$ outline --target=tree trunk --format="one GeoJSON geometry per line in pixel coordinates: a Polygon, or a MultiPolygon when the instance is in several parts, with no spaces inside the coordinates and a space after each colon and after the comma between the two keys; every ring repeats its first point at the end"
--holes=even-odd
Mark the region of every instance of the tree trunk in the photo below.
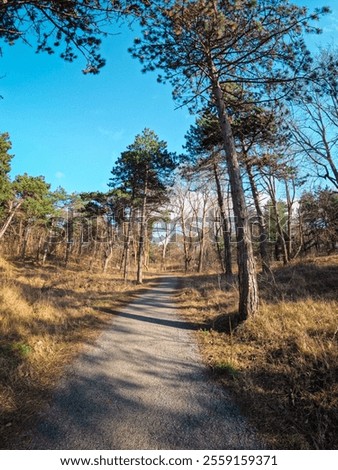
{"type": "Polygon", "coordinates": [[[258,308],[258,288],[249,222],[241,174],[230,121],[226,108],[221,87],[217,78],[217,73],[212,62],[210,60],[210,74],[212,82],[213,95],[217,109],[220,127],[223,139],[230,184],[235,220],[237,244],[237,255],[239,286],[239,320],[243,321],[255,314],[258,308]]]}
{"type": "Polygon", "coordinates": [[[217,228],[215,232],[215,240],[216,244],[217,252],[218,257],[223,274],[224,272],[225,274],[226,270],[224,263],[224,251],[223,249],[223,254],[219,241],[219,234],[220,228],[217,228]]]}
{"type": "Polygon", "coordinates": [[[130,257],[130,252],[131,236],[133,221],[133,210],[131,209],[129,217],[129,221],[127,223],[127,231],[125,235],[124,249],[123,254],[123,261],[124,259],[123,268],[123,278],[125,283],[127,282],[129,273],[130,257]]]}
{"type": "Polygon", "coordinates": [[[31,228],[28,223],[27,224],[24,229],[23,235],[23,239],[21,251],[21,259],[24,261],[26,257],[27,246],[31,228]]]}
{"type": "Polygon", "coordinates": [[[318,122],[321,123],[316,125],[320,128],[322,134],[322,138],[326,154],[326,159],[328,162],[332,172],[334,176],[334,178],[329,178],[332,183],[338,188],[338,170],[333,160],[332,156],[331,147],[327,136],[326,127],[324,123],[322,113],[318,116],[318,122]]]}
{"type": "MultiPolygon", "coordinates": [[[[293,196],[291,196],[290,191],[287,180],[285,180],[286,197],[287,203],[288,218],[287,223],[287,252],[289,261],[291,259],[292,251],[292,218],[293,216],[292,211],[294,199],[295,191],[294,185],[293,188],[293,196]]],[[[292,182],[293,185],[295,184],[293,180],[292,182]]]]}
{"type": "Polygon", "coordinates": [[[103,273],[106,273],[109,265],[109,263],[113,256],[113,243],[114,245],[112,228],[110,225],[110,221],[106,221],[106,232],[107,242],[104,252],[103,273]]]}
{"type": "Polygon", "coordinates": [[[23,201],[19,201],[14,207],[14,203],[11,203],[10,206],[9,214],[6,220],[3,225],[0,229],[0,240],[2,239],[12,220],[17,211],[20,207],[22,205],[23,201]]]}
{"type": "Polygon", "coordinates": [[[165,239],[163,242],[162,248],[161,265],[161,269],[162,271],[166,271],[166,260],[167,244],[165,239]]]}
{"type": "Polygon", "coordinates": [[[137,283],[142,285],[143,281],[143,260],[146,229],[146,207],[147,203],[148,181],[148,169],[146,172],[144,187],[143,201],[142,202],[140,231],[139,242],[137,257],[137,283]]]}
{"type": "Polygon", "coordinates": [[[73,212],[71,209],[68,214],[66,229],[66,247],[65,258],[64,263],[66,268],[73,250],[74,242],[74,225],[73,216],[73,212]]]}
{"type": "Polygon", "coordinates": [[[184,259],[184,264],[185,272],[186,274],[189,270],[192,257],[191,254],[191,244],[188,236],[186,232],[186,226],[185,217],[182,211],[181,217],[182,229],[183,239],[184,259]]]}
{"type": "Polygon", "coordinates": [[[127,282],[129,273],[129,268],[130,248],[130,229],[128,225],[128,232],[127,237],[124,248],[124,257],[123,274],[123,278],[125,282],[127,282]]]}
{"type": "Polygon", "coordinates": [[[35,258],[37,263],[39,263],[41,250],[42,244],[43,239],[44,235],[43,233],[40,233],[38,240],[36,254],[35,258]]]}
{"type": "Polygon", "coordinates": [[[206,201],[204,201],[203,213],[202,218],[202,223],[199,240],[199,250],[198,263],[198,267],[197,269],[198,273],[202,273],[203,269],[203,265],[205,248],[205,235],[206,215],[206,201]]]}
{"type": "Polygon", "coordinates": [[[112,258],[113,254],[113,250],[112,241],[109,241],[107,248],[106,246],[105,255],[103,269],[103,273],[106,273],[108,268],[109,263],[112,258]]]}
{"type": "Polygon", "coordinates": [[[18,227],[18,231],[17,238],[18,238],[16,254],[19,257],[21,255],[22,251],[22,243],[24,231],[23,222],[23,220],[20,220],[19,223],[18,227]]]}
{"type": "Polygon", "coordinates": [[[97,251],[97,242],[94,238],[93,241],[93,247],[90,260],[89,267],[89,271],[92,272],[94,265],[95,260],[97,251]]]}
{"type": "Polygon", "coordinates": [[[283,261],[283,265],[287,265],[289,261],[287,246],[286,239],[281,220],[278,210],[278,206],[277,201],[274,195],[271,194],[272,198],[271,199],[275,215],[276,225],[277,231],[281,245],[282,251],[283,261]]]}
{"type": "Polygon", "coordinates": [[[231,278],[233,274],[232,269],[232,255],[230,234],[230,230],[228,218],[224,204],[224,200],[223,193],[219,176],[217,163],[214,163],[213,168],[215,181],[216,185],[217,195],[218,204],[220,212],[222,226],[224,249],[224,267],[227,278],[231,278]]]}
{"type": "Polygon", "coordinates": [[[168,225],[166,223],[166,235],[164,239],[163,240],[162,250],[161,261],[161,270],[166,271],[166,257],[168,245],[170,241],[169,234],[170,236],[170,233],[168,229],[168,225]]]}
{"type": "Polygon", "coordinates": [[[259,242],[260,252],[262,264],[262,271],[265,273],[270,273],[270,264],[268,248],[267,244],[268,242],[268,236],[265,224],[264,214],[261,207],[259,200],[259,196],[252,170],[252,167],[248,161],[246,161],[246,168],[248,175],[252,194],[258,219],[259,235],[259,242]]]}
{"type": "Polygon", "coordinates": [[[76,256],[76,262],[79,263],[80,263],[82,257],[83,249],[83,238],[84,233],[82,221],[81,221],[79,237],[79,239],[76,256]]]}

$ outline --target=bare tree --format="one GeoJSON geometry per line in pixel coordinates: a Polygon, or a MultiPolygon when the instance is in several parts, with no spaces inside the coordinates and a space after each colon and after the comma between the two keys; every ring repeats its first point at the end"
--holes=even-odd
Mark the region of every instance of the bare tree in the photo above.
{"type": "Polygon", "coordinates": [[[338,76],[337,71],[338,55],[336,51],[324,51],[317,57],[316,64],[317,72],[309,83],[304,93],[295,99],[294,110],[294,119],[289,121],[289,128],[292,134],[295,146],[299,153],[305,156],[307,160],[312,163],[318,177],[328,182],[338,189],[338,154],[337,150],[338,138],[338,76]]]}

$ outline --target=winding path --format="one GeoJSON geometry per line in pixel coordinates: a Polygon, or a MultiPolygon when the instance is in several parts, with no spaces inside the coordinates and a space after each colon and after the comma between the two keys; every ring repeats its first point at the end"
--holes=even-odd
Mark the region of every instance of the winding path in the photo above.
{"type": "Polygon", "coordinates": [[[175,287],[175,279],[166,277],[119,312],[105,310],[114,317],[109,328],[104,331],[93,346],[88,346],[69,369],[62,383],[56,391],[50,407],[40,417],[37,427],[25,440],[27,449],[246,449],[258,449],[262,447],[254,432],[246,423],[224,390],[209,377],[201,361],[191,327],[178,316],[172,298],[175,287]]]}

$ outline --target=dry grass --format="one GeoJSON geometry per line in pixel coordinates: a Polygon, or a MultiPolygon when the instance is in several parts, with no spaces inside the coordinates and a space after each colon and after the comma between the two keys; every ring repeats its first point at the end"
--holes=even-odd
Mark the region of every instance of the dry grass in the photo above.
{"type": "MultiPolygon", "coordinates": [[[[214,373],[234,394],[240,405],[261,432],[269,447],[291,449],[337,449],[338,398],[337,371],[338,256],[311,260],[274,270],[274,279],[260,278],[261,308],[257,316],[235,329],[233,319],[238,297],[235,287],[227,285],[216,275],[185,277],[184,284],[177,298],[189,320],[199,325],[198,336],[205,359],[214,373]]],[[[119,306],[139,291],[134,284],[125,285],[118,276],[81,272],[78,267],[70,269],[29,267],[12,264],[0,259],[0,449],[11,448],[19,430],[30,423],[36,412],[45,402],[61,375],[65,364],[72,360],[84,344],[92,342],[112,318],[103,311],[119,306]]]]}
{"type": "Polygon", "coordinates": [[[334,256],[295,264],[288,267],[275,269],[273,279],[261,278],[261,304],[259,314],[234,330],[232,321],[237,301],[237,289],[224,286],[220,289],[218,276],[198,276],[187,278],[178,299],[184,307],[185,316],[191,321],[205,326],[200,329],[198,336],[204,358],[219,379],[232,390],[240,405],[262,434],[269,447],[284,449],[338,449],[338,386],[337,382],[338,350],[337,340],[338,328],[338,257],[334,256]]]}
{"type": "Polygon", "coordinates": [[[0,438],[0,449],[10,448],[20,428],[28,425],[38,409],[43,405],[60,377],[64,366],[73,359],[83,345],[94,340],[102,328],[111,320],[111,316],[104,313],[105,307],[114,308],[124,302],[130,301],[131,295],[138,293],[134,284],[125,284],[118,276],[86,273],[73,269],[64,269],[15,266],[0,258],[0,438]]]}

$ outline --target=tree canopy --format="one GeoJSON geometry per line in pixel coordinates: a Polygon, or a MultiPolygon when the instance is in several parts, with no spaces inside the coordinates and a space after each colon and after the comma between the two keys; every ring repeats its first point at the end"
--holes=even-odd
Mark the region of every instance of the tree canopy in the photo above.
{"type": "Polygon", "coordinates": [[[329,8],[317,8],[313,13],[286,0],[197,0],[193,1],[173,0],[157,2],[148,7],[148,14],[143,17],[143,38],[137,38],[130,52],[142,62],[144,71],[160,70],[159,81],[169,81],[173,86],[174,97],[186,103],[195,103],[194,98],[199,97],[205,98],[212,90],[212,84],[216,77],[219,81],[223,90],[225,102],[237,104],[247,96],[243,91],[251,90],[251,99],[256,99],[261,96],[263,85],[266,92],[272,93],[279,86],[279,96],[293,91],[299,78],[309,75],[311,59],[303,38],[303,32],[312,32],[319,33],[320,29],[312,25],[313,21],[318,19],[320,15],[329,12],[329,8]]]}
{"type": "Polygon", "coordinates": [[[123,15],[136,14],[138,10],[134,3],[123,0],[27,0],[7,0],[0,3],[0,39],[11,45],[20,40],[29,44],[36,40],[36,52],[45,52],[52,55],[58,48],[62,59],[71,62],[77,58],[78,54],[82,55],[87,62],[83,72],[96,74],[105,65],[105,60],[100,53],[101,39],[108,34],[107,26],[114,20],[115,21],[123,15]]]}
{"type": "Polygon", "coordinates": [[[147,196],[149,201],[161,201],[168,186],[172,183],[173,171],[176,167],[176,160],[175,155],[167,150],[167,145],[165,141],[160,141],[155,132],[149,129],[144,129],[142,133],[136,136],[134,142],[123,152],[116,162],[112,171],[112,175],[109,186],[122,189],[126,193],[130,195],[135,204],[137,200],[144,198],[145,192],[145,186],[147,189],[147,196]]]}

